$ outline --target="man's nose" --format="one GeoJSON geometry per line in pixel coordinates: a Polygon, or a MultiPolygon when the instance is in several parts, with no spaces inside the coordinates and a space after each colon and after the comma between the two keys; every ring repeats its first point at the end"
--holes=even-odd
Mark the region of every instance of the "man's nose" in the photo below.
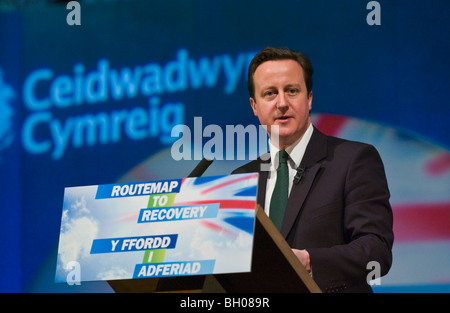
{"type": "Polygon", "coordinates": [[[284,92],[280,92],[279,94],[279,98],[277,104],[277,108],[281,110],[286,109],[288,107],[288,103],[287,96],[284,92]]]}

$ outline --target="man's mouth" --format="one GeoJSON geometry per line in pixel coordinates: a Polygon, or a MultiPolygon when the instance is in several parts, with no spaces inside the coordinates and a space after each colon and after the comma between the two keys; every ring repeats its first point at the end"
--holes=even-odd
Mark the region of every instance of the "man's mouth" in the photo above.
{"type": "Polygon", "coordinates": [[[282,122],[286,122],[292,117],[285,115],[281,116],[280,116],[276,118],[276,121],[282,122]]]}

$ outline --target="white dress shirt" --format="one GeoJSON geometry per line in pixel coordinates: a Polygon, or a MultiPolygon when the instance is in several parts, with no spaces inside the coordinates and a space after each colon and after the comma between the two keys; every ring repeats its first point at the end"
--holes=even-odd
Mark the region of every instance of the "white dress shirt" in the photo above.
{"type": "MultiPolygon", "coordinates": [[[[301,138],[285,149],[289,156],[288,164],[289,174],[289,195],[293,184],[293,180],[297,172],[297,168],[298,168],[301,162],[307,146],[313,132],[313,127],[311,123],[301,138]]],[[[265,207],[265,211],[267,215],[269,215],[271,198],[275,185],[277,176],[278,158],[277,152],[278,154],[279,149],[272,144],[269,139],[269,147],[271,159],[271,163],[267,181],[266,190],[265,207]]]]}

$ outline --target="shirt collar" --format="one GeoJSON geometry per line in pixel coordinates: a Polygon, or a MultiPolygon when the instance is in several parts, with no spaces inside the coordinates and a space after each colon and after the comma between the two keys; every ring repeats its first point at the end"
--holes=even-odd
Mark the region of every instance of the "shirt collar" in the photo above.
{"type": "MultiPolygon", "coordinates": [[[[288,163],[295,169],[299,167],[313,132],[313,126],[311,122],[304,134],[296,141],[285,149],[288,153],[290,157],[290,161],[288,163]]],[[[269,138],[269,146],[271,161],[271,170],[277,169],[278,164],[278,157],[277,152],[278,154],[279,149],[271,143],[269,138]]]]}

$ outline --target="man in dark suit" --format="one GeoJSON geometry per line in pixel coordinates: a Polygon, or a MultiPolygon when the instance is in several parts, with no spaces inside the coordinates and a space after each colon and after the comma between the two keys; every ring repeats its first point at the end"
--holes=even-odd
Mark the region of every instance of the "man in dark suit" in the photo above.
{"type": "Polygon", "coordinates": [[[389,202],[389,193],[382,160],[374,147],[367,144],[349,141],[324,135],[311,124],[310,112],[312,105],[312,80],[313,68],[308,58],[301,53],[287,49],[266,48],[257,54],[249,65],[248,84],[252,109],[262,125],[266,125],[269,137],[270,157],[265,155],[237,169],[232,173],[259,172],[258,202],[276,225],[300,261],[311,274],[323,292],[372,292],[368,280],[375,278],[369,274],[374,270],[382,276],[388,272],[392,263],[393,227],[392,211],[389,202]]]}

